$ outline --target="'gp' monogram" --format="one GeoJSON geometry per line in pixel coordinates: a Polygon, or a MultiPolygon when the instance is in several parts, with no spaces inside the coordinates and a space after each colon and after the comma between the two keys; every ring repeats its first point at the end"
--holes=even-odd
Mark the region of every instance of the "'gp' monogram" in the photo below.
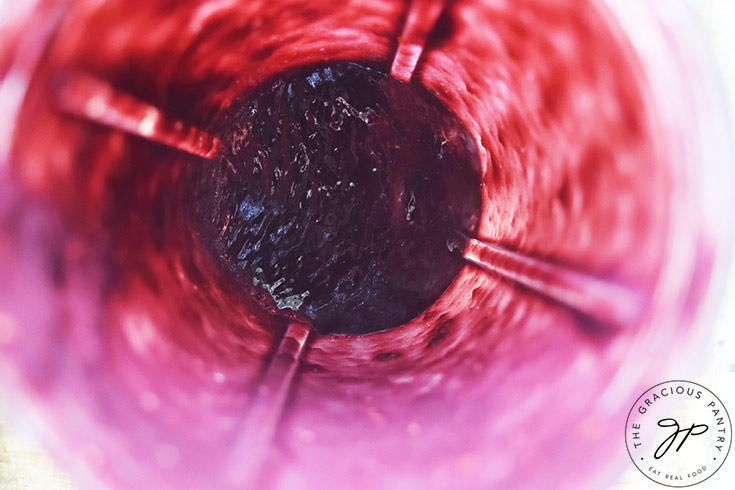
{"type": "Polygon", "coordinates": [[[667,418],[659,420],[658,425],[661,427],[675,427],[676,430],[664,440],[654,453],[654,458],[659,459],[667,453],[680,433],[686,433],[676,449],[676,453],[680,450],[684,443],[690,435],[695,436],[703,434],[708,431],[708,426],[705,424],[692,424],[691,428],[680,429],[677,421],[672,418],[667,418]],[[694,431],[698,429],[698,433],[694,431]]]}

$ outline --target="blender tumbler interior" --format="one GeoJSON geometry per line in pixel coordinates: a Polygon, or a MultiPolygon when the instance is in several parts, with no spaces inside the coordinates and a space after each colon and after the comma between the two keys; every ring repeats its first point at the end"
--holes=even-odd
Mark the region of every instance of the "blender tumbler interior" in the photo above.
{"type": "Polygon", "coordinates": [[[660,130],[641,65],[603,4],[573,0],[473,1],[169,1],[74,1],[35,71],[16,124],[11,166],[25,192],[57,212],[64,236],[47,244],[54,295],[75,300],[73,313],[48,321],[52,337],[32,343],[38,354],[23,353],[24,379],[51,409],[43,411],[63,443],[99,478],[116,488],[139,488],[140,480],[156,488],[241,488],[245,484],[287,488],[331,487],[348,482],[355,488],[490,487],[513,481],[517,489],[583,481],[605,458],[605,435],[616,430],[595,407],[630,345],[651,320],[649,308],[670,248],[672,175],[660,148],[660,130]],[[269,376],[288,387],[269,399],[269,376]],[[537,470],[518,480],[521,459],[537,470]],[[563,471],[570,457],[587,470],[563,471]],[[285,351],[285,376],[272,375],[285,351]],[[243,436],[264,425],[263,439],[243,436]],[[255,460],[255,471],[237,471],[255,460]]]}

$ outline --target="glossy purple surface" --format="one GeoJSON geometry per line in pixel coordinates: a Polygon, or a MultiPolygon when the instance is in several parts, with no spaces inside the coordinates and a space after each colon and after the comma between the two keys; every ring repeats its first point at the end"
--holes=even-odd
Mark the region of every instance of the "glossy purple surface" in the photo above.
{"type": "Polygon", "coordinates": [[[456,118],[431,94],[419,85],[400,82],[380,70],[351,63],[338,63],[289,71],[267,82],[244,100],[236,102],[224,124],[221,155],[217,164],[198,166],[191,174],[194,214],[216,257],[249,294],[260,296],[264,307],[272,312],[304,318],[322,334],[360,334],[389,329],[409,321],[435,302],[465,265],[462,254],[479,218],[481,201],[479,161],[473,139],[456,118]]]}

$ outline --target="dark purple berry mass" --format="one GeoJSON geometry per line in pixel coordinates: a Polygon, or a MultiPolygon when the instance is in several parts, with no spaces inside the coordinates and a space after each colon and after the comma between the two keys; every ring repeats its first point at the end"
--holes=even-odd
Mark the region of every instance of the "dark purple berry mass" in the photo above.
{"type": "Polygon", "coordinates": [[[464,265],[462,257],[467,235],[474,232],[481,212],[480,173],[475,143],[463,125],[430,93],[418,84],[404,84],[379,70],[352,63],[343,62],[302,68],[281,74],[235,104],[224,129],[221,161],[203,170],[197,189],[197,202],[212,204],[197,211],[221,264],[274,314],[300,315],[322,334],[362,334],[393,328],[411,320],[439,298],[464,265]]]}

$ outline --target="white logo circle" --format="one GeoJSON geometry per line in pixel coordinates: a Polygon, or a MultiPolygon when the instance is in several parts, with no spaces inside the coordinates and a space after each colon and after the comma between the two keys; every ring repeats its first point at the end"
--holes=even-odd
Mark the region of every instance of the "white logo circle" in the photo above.
{"type": "Polygon", "coordinates": [[[677,380],[661,383],[649,389],[638,398],[631,409],[626,422],[625,437],[628,452],[636,467],[648,478],[660,484],[671,487],[687,487],[700,483],[713,475],[723,464],[729,452],[732,440],[732,426],[728,413],[719,398],[707,388],[689,381],[677,380]]]}

